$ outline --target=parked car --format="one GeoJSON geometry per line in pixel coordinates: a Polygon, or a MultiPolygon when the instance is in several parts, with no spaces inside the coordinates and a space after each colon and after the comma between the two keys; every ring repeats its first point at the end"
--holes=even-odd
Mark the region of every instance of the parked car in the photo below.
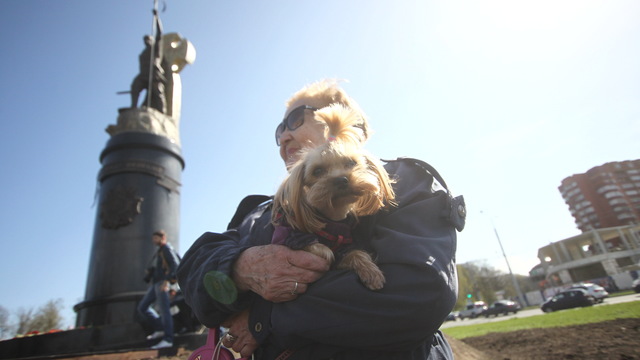
{"type": "Polygon", "coordinates": [[[592,296],[588,294],[586,290],[580,289],[569,289],[557,294],[546,301],[541,306],[541,310],[544,312],[549,312],[571,308],[591,306],[596,302],[592,296]]]}
{"type": "Polygon", "coordinates": [[[515,314],[521,309],[521,305],[516,302],[508,300],[499,300],[495,302],[485,310],[481,313],[486,317],[493,316],[497,316],[501,314],[507,315],[511,312],[515,314]]]}
{"type": "Polygon", "coordinates": [[[640,293],[640,278],[633,280],[632,287],[635,292],[636,293],[640,293]]]}
{"type": "Polygon", "coordinates": [[[448,321],[455,321],[459,319],[459,312],[457,311],[456,311],[449,313],[449,314],[445,320],[448,321]]]}
{"type": "Polygon", "coordinates": [[[608,296],[609,298],[609,293],[601,286],[596,284],[590,283],[585,283],[581,284],[576,284],[572,285],[570,289],[581,289],[586,290],[588,294],[592,296],[598,303],[602,303],[608,296]]]}
{"type": "Polygon", "coordinates": [[[467,305],[466,308],[460,311],[459,314],[460,319],[463,320],[467,318],[471,318],[472,319],[477,317],[481,315],[483,311],[487,309],[486,303],[482,301],[477,301],[475,302],[467,305]]]}

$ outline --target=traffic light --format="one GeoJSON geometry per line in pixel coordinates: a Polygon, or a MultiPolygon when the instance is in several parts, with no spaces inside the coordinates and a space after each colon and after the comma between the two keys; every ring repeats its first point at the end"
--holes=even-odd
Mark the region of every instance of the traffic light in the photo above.
{"type": "Polygon", "coordinates": [[[467,294],[467,298],[470,299],[472,298],[472,294],[468,293],[470,294],[467,294]]]}

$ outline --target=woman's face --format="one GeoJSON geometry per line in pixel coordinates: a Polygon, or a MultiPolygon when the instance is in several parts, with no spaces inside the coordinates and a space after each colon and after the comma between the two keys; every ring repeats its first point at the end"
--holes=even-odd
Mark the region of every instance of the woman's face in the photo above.
{"type": "MultiPolygon", "coordinates": [[[[302,148],[315,147],[325,143],[327,139],[325,137],[325,124],[314,120],[313,111],[307,109],[304,113],[304,123],[299,127],[293,131],[286,128],[280,137],[280,155],[288,168],[299,159],[299,153],[302,148]]],[[[290,104],[285,113],[285,118],[293,110],[302,105],[307,105],[318,109],[328,105],[321,101],[316,99],[300,99],[290,104]]]]}

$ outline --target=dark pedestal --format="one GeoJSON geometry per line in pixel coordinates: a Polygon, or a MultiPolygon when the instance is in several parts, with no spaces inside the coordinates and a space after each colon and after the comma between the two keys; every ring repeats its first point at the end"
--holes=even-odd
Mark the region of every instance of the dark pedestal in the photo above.
{"type": "Polygon", "coordinates": [[[151,240],[152,231],[164,229],[172,246],[178,251],[180,186],[181,172],[185,166],[179,146],[164,136],[142,132],[124,132],[114,135],[108,142],[100,157],[102,167],[98,177],[98,199],[92,249],[90,257],[85,300],[74,307],[78,314],[76,323],[77,327],[83,327],[136,323],[136,305],[149,286],[142,279],[156,248],[151,240]]]}
{"type": "MultiPolygon", "coordinates": [[[[122,325],[111,325],[92,328],[71,330],[55,333],[45,334],[0,341],[0,359],[55,359],[71,357],[87,357],[91,355],[115,353],[149,349],[154,342],[145,340],[145,334],[141,333],[141,328],[132,323],[122,325]]],[[[202,333],[188,333],[176,335],[174,339],[174,347],[160,350],[156,350],[155,357],[159,355],[175,355],[177,348],[193,350],[205,344],[207,335],[206,331],[202,333]]]]}

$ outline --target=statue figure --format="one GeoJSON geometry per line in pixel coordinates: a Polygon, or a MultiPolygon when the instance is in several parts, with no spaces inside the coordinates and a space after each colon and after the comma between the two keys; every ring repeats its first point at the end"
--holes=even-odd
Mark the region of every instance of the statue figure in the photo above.
{"type": "Polygon", "coordinates": [[[132,81],[130,91],[122,91],[117,94],[131,93],[131,106],[118,109],[119,114],[116,125],[110,125],[104,130],[112,136],[125,132],[145,132],[165,136],[175,143],[180,145],[179,129],[181,106],[181,95],[182,87],[179,73],[188,65],[195,61],[196,53],[192,44],[178,33],[163,34],[160,20],[156,9],[153,9],[155,37],[148,35],[144,37],[145,48],[139,55],[140,72],[132,81]],[[138,105],[140,94],[143,90],[147,91],[142,104],[138,105]]]}
{"type": "Polygon", "coordinates": [[[145,44],[145,48],[139,56],[139,73],[132,82],[130,91],[131,97],[131,108],[137,108],[139,96],[143,89],[146,93],[144,105],[156,109],[162,113],[166,113],[167,109],[165,90],[170,77],[165,75],[166,61],[164,61],[162,41],[162,25],[155,9],[153,10],[156,30],[156,35],[155,40],[152,36],[146,35],[143,39],[145,44]]]}

